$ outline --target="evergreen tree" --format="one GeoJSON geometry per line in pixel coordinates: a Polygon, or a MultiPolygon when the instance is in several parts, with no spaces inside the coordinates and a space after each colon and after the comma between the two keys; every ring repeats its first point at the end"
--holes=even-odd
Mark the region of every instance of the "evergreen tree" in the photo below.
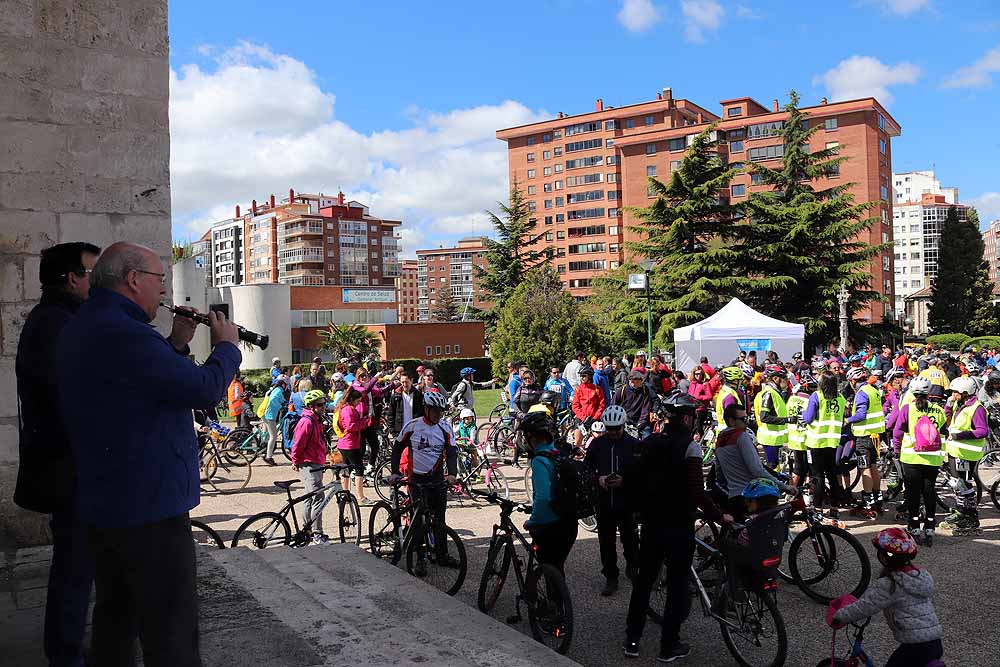
{"type": "Polygon", "coordinates": [[[993,286],[989,277],[988,266],[983,257],[984,247],[979,229],[978,215],[974,209],[969,209],[967,219],[963,221],[959,217],[957,207],[951,206],[948,211],[938,244],[938,274],[932,285],[932,301],[928,315],[928,322],[934,333],[963,333],[975,336],[994,334],[997,330],[996,310],[991,303],[993,286]]]}
{"type": "Polygon", "coordinates": [[[458,320],[460,305],[458,301],[453,295],[450,287],[446,286],[439,288],[436,292],[436,302],[431,309],[431,316],[434,321],[447,322],[458,320]]]}
{"type": "Polygon", "coordinates": [[[480,291],[486,299],[492,303],[492,308],[486,312],[488,328],[492,328],[498,314],[514,291],[523,281],[528,272],[546,261],[549,255],[549,248],[538,246],[545,232],[536,232],[537,220],[533,218],[523,194],[515,180],[511,187],[509,204],[498,203],[500,215],[487,211],[494,229],[494,238],[486,238],[485,266],[474,266],[480,291]]]}
{"type": "Polygon", "coordinates": [[[490,352],[493,359],[495,377],[506,377],[506,362],[512,359],[523,360],[538,373],[554,365],[563,366],[577,350],[596,350],[600,347],[597,331],[590,320],[582,314],[579,303],[563,288],[558,274],[548,265],[542,265],[528,272],[521,284],[517,287],[497,313],[497,324],[492,338],[490,352]]]}
{"type": "Polygon", "coordinates": [[[809,140],[822,127],[798,109],[799,96],[793,91],[784,110],[789,114],[778,134],[783,150],[782,163],[776,170],[756,162],[751,164],[750,172],[759,184],[771,186],[770,190],[751,193],[745,205],[750,224],[738,226],[741,238],[736,249],[746,275],[772,279],[756,280],[747,295],[749,303],[761,311],[805,326],[808,347],[836,336],[838,305],[836,296],[842,286],[851,292],[848,312],[853,313],[881,296],[873,288],[870,267],[872,260],[888,249],[888,245],[870,245],[859,237],[880,221],[866,215],[876,204],[872,202],[856,203],[849,191],[852,183],[842,183],[822,189],[815,187],[817,180],[839,173],[840,166],[846,158],[838,156],[838,147],[809,152],[809,140]]]}
{"type": "MultiPolygon", "coordinates": [[[[740,214],[719,192],[727,192],[736,170],[720,158],[714,123],[695,137],[680,166],[665,183],[653,177],[648,180],[648,190],[658,198],[650,207],[631,210],[640,220],[631,229],[639,238],[626,246],[635,258],[649,258],[657,262],[650,275],[655,344],[659,346],[671,343],[673,329],[705,318],[723,306],[734,296],[740,296],[751,288],[751,279],[741,272],[737,254],[731,246],[740,214]]],[[[643,272],[636,264],[629,264],[598,279],[593,300],[596,312],[608,316],[599,318],[604,336],[616,348],[645,347],[647,310],[645,292],[627,290],[627,274],[643,272]]],[[[778,287],[784,283],[781,277],[764,276],[753,279],[778,287]]]]}

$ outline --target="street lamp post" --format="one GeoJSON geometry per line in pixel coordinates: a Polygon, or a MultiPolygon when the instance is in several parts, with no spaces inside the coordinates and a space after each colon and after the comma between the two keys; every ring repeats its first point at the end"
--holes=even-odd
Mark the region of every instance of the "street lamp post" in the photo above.
{"type": "Polygon", "coordinates": [[[847,305],[850,294],[846,288],[842,286],[837,294],[839,308],[840,349],[842,354],[846,355],[847,351],[848,323],[847,319],[848,315],[847,305]]]}
{"type": "Polygon", "coordinates": [[[638,264],[644,270],[644,280],[647,305],[647,348],[648,359],[652,358],[653,351],[652,346],[652,325],[651,302],[650,271],[655,267],[656,262],[650,259],[644,259],[638,264]]]}

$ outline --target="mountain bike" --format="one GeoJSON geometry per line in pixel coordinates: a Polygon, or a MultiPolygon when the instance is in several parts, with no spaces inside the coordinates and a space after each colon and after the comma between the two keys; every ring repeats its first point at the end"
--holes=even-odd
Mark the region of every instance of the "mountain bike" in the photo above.
{"type": "Polygon", "coordinates": [[[518,591],[515,597],[515,613],[506,619],[509,625],[521,621],[521,602],[525,603],[530,628],[535,639],[563,655],[569,648],[573,633],[573,612],[571,598],[563,576],[555,566],[536,563],[534,548],[517,528],[511,518],[513,511],[530,513],[532,508],[497,496],[474,490],[473,494],[478,495],[501,508],[500,523],[494,525],[486,562],[481,578],[477,598],[477,607],[488,615],[494,608],[508,576],[512,562],[518,591]],[[515,539],[528,554],[526,565],[515,546],[515,539]]]}
{"type": "Polygon", "coordinates": [[[228,494],[246,488],[250,480],[252,472],[249,462],[241,452],[220,449],[230,432],[227,428],[214,421],[210,421],[206,432],[199,434],[199,467],[200,483],[209,485],[219,493],[228,494]]]}
{"type": "MultiPolygon", "coordinates": [[[[726,528],[721,535],[715,529],[695,536],[695,557],[691,566],[692,581],[704,615],[717,621],[726,647],[738,663],[745,667],[780,667],[786,660],[788,643],[786,628],[776,602],[777,583],[773,575],[782,558],[774,545],[783,531],[785,518],[781,515],[788,509],[779,507],[726,528]],[[734,539],[743,530],[753,535],[748,546],[740,546],[734,539]],[[712,540],[704,539],[709,535],[715,536],[712,540]]],[[[662,623],[662,613],[666,605],[666,563],[656,578],[646,614],[657,623],[662,623]]]]}
{"type": "MultiPolygon", "coordinates": [[[[468,563],[464,544],[455,531],[446,525],[438,526],[438,517],[426,507],[425,494],[416,493],[415,498],[408,491],[410,482],[405,479],[393,481],[387,479],[386,483],[394,490],[389,501],[381,501],[372,506],[369,522],[369,544],[373,554],[396,564],[404,557],[407,572],[429,583],[449,595],[455,595],[460,589],[466,576],[468,563]],[[438,536],[444,534],[445,544],[438,545],[438,536]],[[401,490],[406,485],[407,491],[401,490]]],[[[427,489],[447,485],[443,478],[439,483],[424,485],[427,489]]]]}
{"type": "Polygon", "coordinates": [[[332,536],[336,541],[360,545],[360,509],[356,497],[348,490],[342,489],[339,472],[348,467],[343,465],[313,466],[334,472],[333,480],[316,490],[298,497],[292,498],[291,487],[301,480],[274,481],[274,486],[285,491],[288,499],[286,503],[279,512],[262,512],[252,516],[243,522],[235,533],[231,543],[232,548],[242,545],[260,549],[285,545],[297,547],[309,544],[313,536],[312,529],[318,516],[322,516],[323,524],[330,527],[336,526],[337,533],[332,536]],[[300,527],[295,506],[307,500],[311,501],[318,496],[322,496],[323,500],[314,516],[300,527]],[[294,533],[287,520],[290,514],[294,533]]]}

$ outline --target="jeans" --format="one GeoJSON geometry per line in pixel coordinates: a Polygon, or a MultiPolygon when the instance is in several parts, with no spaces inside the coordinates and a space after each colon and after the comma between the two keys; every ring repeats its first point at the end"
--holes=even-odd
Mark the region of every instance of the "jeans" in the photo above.
{"type": "Polygon", "coordinates": [[[577,537],[578,525],[575,520],[560,520],[552,523],[535,525],[528,529],[535,545],[537,561],[541,564],[549,564],[555,566],[565,579],[564,565],[577,537]]]}
{"type": "Polygon", "coordinates": [[[661,639],[661,649],[668,649],[678,642],[680,628],[690,612],[691,602],[689,584],[695,545],[693,526],[661,528],[644,524],[639,553],[639,567],[629,604],[626,625],[627,640],[638,642],[642,636],[652,589],[657,580],[662,566],[666,563],[666,601],[663,617],[661,639]]]}
{"type": "MultiPolygon", "coordinates": [[[[315,519],[310,529],[314,535],[323,534],[323,528],[322,513],[318,510],[324,499],[324,494],[319,494],[303,502],[303,527],[311,520],[315,519]]],[[[304,493],[310,493],[316,491],[323,486],[324,469],[320,467],[313,469],[313,465],[319,466],[324,465],[306,463],[301,468],[299,472],[304,485],[304,493]]]]}
{"type": "Polygon", "coordinates": [[[887,661],[885,667],[924,667],[932,661],[943,657],[943,645],[941,639],[911,644],[900,644],[887,661]]]}
{"type": "Polygon", "coordinates": [[[626,565],[634,566],[637,562],[638,540],[635,523],[631,514],[624,507],[614,508],[602,502],[597,505],[597,531],[599,542],[602,567],[602,574],[609,580],[617,579],[620,573],[617,564],[617,538],[620,531],[626,565]]]}
{"type": "Polygon", "coordinates": [[[135,664],[134,639],[140,640],[145,665],[149,667],[195,667],[201,664],[198,645],[198,623],[195,552],[189,516],[185,514],[148,524],[124,528],[90,527],[90,539],[95,561],[96,602],[93,615],[91,662],[102,667],[131,666],[135,664]]]}
{"type": "Polygon", "coordinates": [[[268,441],[266,451],[266,458],[271,459],[273,458],[276,446],[277,434],[277,422],[273,420],[263,420],[264,425],[268,433],[268,441]]]}
{"type": "Polygon", "coordinates": [[[44,640],[45,653],[51,666],[83,667],[84,663],[83,656],[83,643],[90,595],[94,579],[94,563],[90,551],[86,527],[71,510],[53,513],[50,524],[54,539],[45,613],[44,640]]]}
{"type": "Polygon", "coordinates": [[[903,463],[905,503],[909,518],[907,527],[914,530],[920,528],[921,501],[923,505],[925,517],[924,529],[935,529],[935,516],[937,497],[935,483],[939,470],[938,466],[928,465],[903,463]]]}

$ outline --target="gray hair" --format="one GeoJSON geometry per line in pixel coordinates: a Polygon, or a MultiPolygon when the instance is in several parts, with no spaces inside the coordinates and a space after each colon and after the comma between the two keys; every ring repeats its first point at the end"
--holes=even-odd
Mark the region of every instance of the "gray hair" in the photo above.
{"type": "Polygon", "coordinates": [[[122,286],[128,273],[133,270],[142,271],[147,270],[147,253],[153,253],[150,249],[135,244],[123,243],[116,243],[110,247],[100,256],[91,273],[90,282],[91,286],[113,290],[122,286]]]}

